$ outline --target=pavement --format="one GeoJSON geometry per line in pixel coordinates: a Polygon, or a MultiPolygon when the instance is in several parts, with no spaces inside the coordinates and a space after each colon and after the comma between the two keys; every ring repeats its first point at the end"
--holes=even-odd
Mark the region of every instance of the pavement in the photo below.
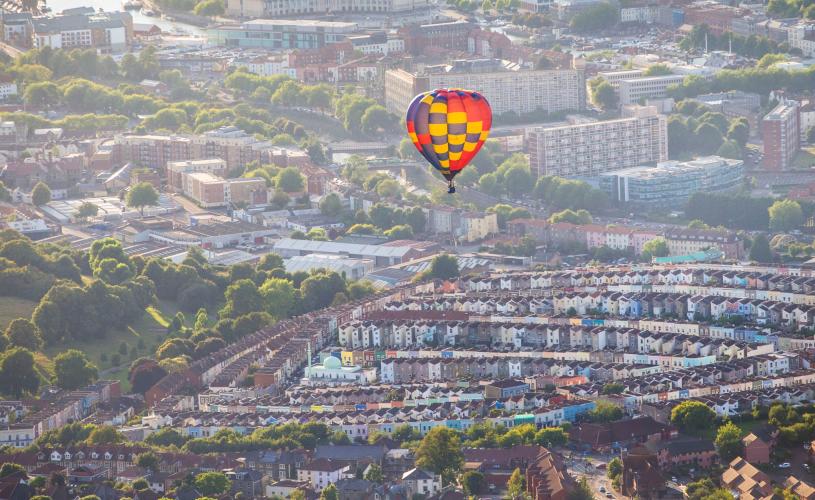
{"type": "MultiPolygon", "coordinates": [[[[585,477],[596,499],[610,498],[621,499],[629,498],[612,488],[611,480],[607,476],[607,464],[618,455],[614,454],[582,453],[575,451],[566,451],[563,456],[567,471],[575,480],[585,477]]],[[[679,477],[677,482],[671,481],[672,477],[668,477],[668,491],[664,498],[683,498],[687,481],[679,477]]]]}

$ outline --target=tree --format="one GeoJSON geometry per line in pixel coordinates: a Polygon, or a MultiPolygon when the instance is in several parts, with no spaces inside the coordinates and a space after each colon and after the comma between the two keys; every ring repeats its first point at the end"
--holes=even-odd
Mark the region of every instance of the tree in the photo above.
{"type": "Polygon", "coordinates": [[[644,76],[663,76],[672,74],[671,69],[667,65],[659,63],[660,64],[654,64],[649,66],[643,73],[644,76]]]}
{"type": "Polygon", "coordinates": [[[590,213],[584,209],[574,211],[570,209],[568,209],[552,214],[549,219],[550,223],[566,222],[579,225],[586,224],[591,224],[593,219],[590,213]]]}
{"type": "Polygon", "coordinates": [[[707,429],[711,428],[716,417],[715,412],[702,402],[696,401],[684,401],[672,409],[671,416],[671,422],[684,432],[703,432],[707,429]]]}
{"type": "Polygon", "coordinates": [[[327,195],[320,201],[319,206],[320,210],[323,215],[334,216],[338,216],[341,212],[343,207],[342,202],[339,197],[336,193],[331,193],[327,195]]]}
{"type": "Polygon", "coordinates": [[[534,188],[534,179],[528,164],[522,165],[513,165],[504,172],[504,188],[509,196],[516,198],[529,193],[534,188]]]}
{"type": "Polygon", "coordinates": [[[744,118],[739,118],[731,121],[727,131],[727,137],[728,139],[736,142],[742,149],[746,144],[749,137],[750,129],[749,122],[744,118]]]}
{"type": "Polygon", "coordinates": [[[90,217],[95,217],[98,213],[98,206],[92,203],[88,202],[83,202],[79,207],[76,214],[78,218],[82,219],[86,219],[90,217]]]}
{"type": "Polygon", "coordinates": [[[144,215],[144,208],[148,206],[155,206],[158,202],[159,195],[155,188],[150,183],[142,182],[131,187],[126,196],[126,204],[130,207],[137,208],[142,216],[144,215]]]}
{"type": "Polygon", "coordinates": [[[10,192],[2,181],[0,181],[0,202],[9,202],[13,199],[10,192]]]}
{"type": "Polygon", "coordinates": [[[298,169],[294,167],[286,167],[280,171],[276,177],[275,185],[278,189],[287,193],[300,192],[304,190],[304,180],[298,169]]]}
{"type": "Polygon", "coordinates": [[[607,470],[607,478],[613,479],[621,475],[623,470],[623,466],[622,462],[619,457],[615,457],[608,463],[607,470]]]}
{"type": "Polygon", "coordinates": [[[7,462],[2,464],[2,467],[0,467],[0,478],[6,477],[16,473],[25,473],[25,469],[21,465],[14,463],[7,462]]]}
{"type": "Polygon", "coordinates": [[[516,468],[508,480],[507,487],[508,498],[512,500],[522,499],[526,490],[525,483],[525,478],[520,469],[521,468],[516,468]]]}
{"type": "Polygon", "coordinates": [[[535,442],[546,447],[552,447],[565,445],[568,440],[568,436],[562,427],[546,427],[539,430],[535,433],[535,442]]]}
{"type": "Polygon", "coordinates": [[[8,344],[12,346],[21,347],[35,352],[41,348],[43,343],[40,331],[30,320],[23,318],[17,318],[10,323],[5,332],[5,336],[8,340],[8,344]]]}
{"type": "Polygon", "coordinates": [[[708,122],[703,122],[694,130],[694,139],[695,149],[701,153],[709,155],[715,153],[721,146],[723,142],[723,138],[721,130],[713,124],[708,122]]]}
{"type": "Polygon", "coordinates": [[[277,268],[284,268],[284,264],[283,259],[279,254],[273,253],[269,253],[262,256],[257,266],[258,270],[270,271],[277,268]]]}
{"type": "Polygon", "coordinates": [[[84,353],[78,350],[70,349],[56,356],[54,360],[55,383],[60,387],[67,390],[74,390],[85,386],[95,381],[98,375],[97,367],[89,362],[84,353]]]}
{"type": "Polygon", "coordinates": [[[223,473],[217,472],[205,472],[196,476],[194,482],[195,488],[203,495],[208,496],[217,497],[227,492],[231,486],[231,481],[223,473]]]}
{"type": "Polygon", "coordinates": [[[793,200],[785,199],[774,202],[768,209],[769,217],[769,225],[771,230],[782,232],[792,230],[802,225],[804,221],[803,213],[800,204],[793,200]]]}
{"type": "Polygon", "coordinates": [[[735,159],[742,159],[742,151],[741,147],[738,143],[733,140],[725,140],[721,145],[716,152],[716,155],[726,158],[735,159]]]}
{"type": "Polygon", "coordinates": [[[616,382],[611,382],[603,385],[601,393],[605,395],[614,394],[620,394],[625,390],[625,386],[623,384],[616,382]]]}
{"type": "Polygon", "coordinates": [[[416,465],[442,475],[443,479],[449,484],[463,465],[464,458],[459,437],[455,431],[445,427],[435,427],[429,431],[420,443],[416,451],[416,465]]]}
{"type": "Polygon", "coordinates": [[[591,101],[605,111],[613,110],[617,108],[619,100],[616,92],[612,85],[603,79],[603,80],[591,88],[591,101]]]}
{"type": "Polygon", "coordinates": [[[384,482],[384,477],[382,469],[378,464],[375,463],[370,465],[366,473],[364,478],[369,481],[381,484],[384,482]]]}
{"type": "Polygon", "coordinates": [[[432,259],[428,275],[429,278],[448,280],[459,276],[459,271],[458,260],[455,255],[443,254],[437,256],[432,259]]]}
{"type": "Polygon", "coordinates": [[[460,482],[466,496],[474,496],[482,492],[485,485],[484,475],[480,472],[476,471],[468,471],[462,475],[460,482]]]}
{"type": "Polygon", "coordinates": [[[26,349],[18,347],[14,347],[6,351],[0,360],[0,392],[17,399],[21,397],[25,394],[31,394],[35,393],[39,386],[40,380],[37,372],[35,368],[35,363],[33,355],[26,349]]]}
{"type": "Polygon", "coordinates": [[[503,190],[503,186],[495,172],[488,173],[481,176],[478,183],[480,190],[489,195],[494,196],[500,196],[503,190]]]}
{"type": "Polygon", "coordinates": [[[603,423],[615,421],[621,419],[623,415],[622,409],[610,403],[603,401],[596,402],[596,407],[587,414],[588,418],[594,422],[603,423]]]}
{"type": "Polygon", "coordinates": [[[254,312],[262,311],[265,307],[265,303],[261,294],[254,282],[248,279],[241,279],[232,283],[227,289],[224,295],[226,303],[219,313],[221,318],[236,318],[254,312]]]}
{"type": "Polygon", "coordinates": [[[590,486],[585,476],[582,476],[577,482],[576,487],[567,495],[567,500],[592,500],[595,498],[590,486]]]}
{"type": "Polygon", "coordinates": [[[108,425],[100,425],[93,429],[88,437],[88,442],[95,445],[115,444],[123,442],[125,440],[124,436],[117,431],[115,427],[108,425]]]}
{"type": "Polygon", "coordinates": [[[669,255],[669,251],[667,243],[664,238],[656,238],[646,242],[643,246],[642,253],[644,259],[649,260],[653,257],[663,257],[669,255]]]}
{"type": "Polygon", "coordinates": [[[320,500],[339,500],[339,495],[336,486],[332,483],[323,489],[320,495],[320,500]]]}
{"type": "Polygon", "coordinates": [[[392,179],[387,179],[378,183],[376,189],[377,194],[382,197],[387,198],[400,198],[402,193],[402,188],[400,184],[396,180],[392,179]]]}
{"type": "Polygon", "coordinates": [[[224,15],[225,9],[223,0],[203,0],[196,4],[193,10],[194,14],[202,16],[215,16],[224,15]]]}
{"type": "Polygon", "coordinates": [[[292,282],[286,279],[276,278],[269,278],[264,282],[259,291],[265,302],[266,306],[265,311],[277,319],[284,319],[293,311],[295,304],[295,290],[292,282]]]}
{"type": "Polygon", "coordinates": [[[773,256],[773,252],[770,247],[770,243],[767,238],[763,233],[758,233],[750,246],[750,260],[757,262],[771,262],[774,260],[773,256]]]}
{"type": "Polygon", "coordinates": [[[360,123],[362,132],[373,135],[379,135],[381,132],[393,129],[395,120],[391,114],[381,105],[376,104],[367,108],[363,114],[360,123]]]}
{"type": "Polygon", "coordinates": [[[52,194],[50,188],[44,183],[40,180],[34,187],[31,193],[32,203],[37,206],[41,206],[46,204],[50,202],[52,194]]]}
{"type": "Polygon", "coordinates": [[[136,465],[139,467],[155,472],[159,470],[159,460],[156,454],[151,451],[147,451],[149,452],[142,453],[137,456],[136,465]]]}
{"type": "Polygon", "coordinates": [[[390,229],[384,231],[384,235],[390,240],[411,239],[414,235],[413,230],[411,226],[406,224],[401,224],[399,225],[395,225],[390,229]]]}
{"type": "Polygon", "coordinates": [[[719,427],[715,440],[715,445],[723,463],[728,463],[740,453],[742,449],[742,436],[741,429],[735,425],[729,420],[725,424],[719,427]]]}
{"type": "Polygon", "coordinates": [[[131,366],[129,374],[129,379],[131,386],[133,392],[143,394],[165,376],[167,375],[167,371],[159,365],[155,360],[145,359],[139,364],[140,360],[135,361],[131,366]]]}

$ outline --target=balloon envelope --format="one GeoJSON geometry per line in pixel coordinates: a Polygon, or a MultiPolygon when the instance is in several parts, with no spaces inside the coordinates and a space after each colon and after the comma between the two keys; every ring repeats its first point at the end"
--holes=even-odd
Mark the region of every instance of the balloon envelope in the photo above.
{"type": "Polygon", "coordinates": [[[457,174],[473,159],[485,142],[490,131],[492,114],[490,106],[486,99],[478,92],[460,89],[438,89],[417,95],[410,104],[406,114],[406,125],[409,136],[417,149],[428,162],[450,180],[457,174]]]}

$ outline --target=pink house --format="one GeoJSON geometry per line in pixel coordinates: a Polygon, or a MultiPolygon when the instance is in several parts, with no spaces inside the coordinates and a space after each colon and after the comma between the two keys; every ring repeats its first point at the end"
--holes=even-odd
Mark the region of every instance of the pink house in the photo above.
{"type": "Polygon", "coordinates": [[[606,228],[603,226],[591,224],[581,226],[585,233],[587,248],[591,249],[600,247],[606,244],[606,228]]]}

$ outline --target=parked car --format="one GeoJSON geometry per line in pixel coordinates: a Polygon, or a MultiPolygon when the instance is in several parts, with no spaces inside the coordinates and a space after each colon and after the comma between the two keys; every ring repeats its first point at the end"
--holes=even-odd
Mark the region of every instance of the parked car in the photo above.
{"type": "Polygon", "coordinates": [[[785,463],[781,463],[778,467],[783,469],[790,468],[791,466],[791,464],[787,462],[783,462],[785,463]]]}

